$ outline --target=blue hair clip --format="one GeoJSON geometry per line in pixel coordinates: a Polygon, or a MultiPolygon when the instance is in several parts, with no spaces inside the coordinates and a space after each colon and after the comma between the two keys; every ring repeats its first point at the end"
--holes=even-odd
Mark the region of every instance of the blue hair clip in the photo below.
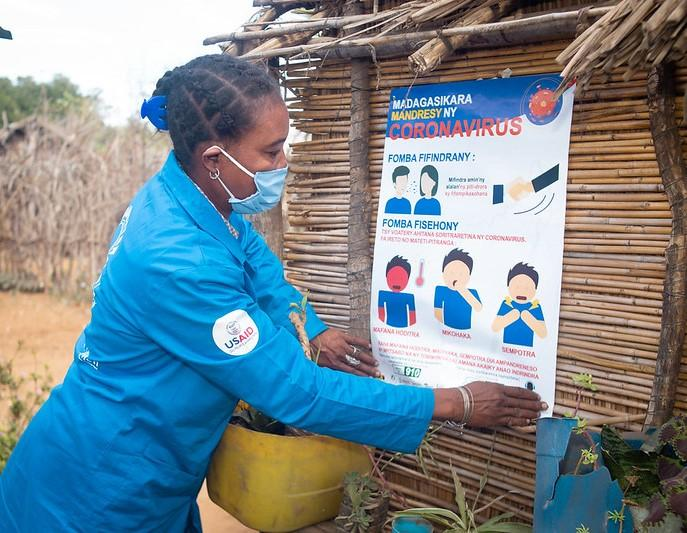
{"type": "Polygon", "coordinates": [[[146,101],[145,98],[140,111],[141,118],[146,118],[159,130],[166,131],[168,130],[168,126],[166,118],[166,111],[167,97],[161,95],[159,96],[155,96],[146,101]]]}

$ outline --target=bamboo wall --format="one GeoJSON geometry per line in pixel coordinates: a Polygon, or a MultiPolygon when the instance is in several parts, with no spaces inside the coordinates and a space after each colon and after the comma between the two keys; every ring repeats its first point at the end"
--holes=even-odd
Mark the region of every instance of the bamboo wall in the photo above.
{"type": "MultiPolygon", "coordinates": [[[[594,79],[586,91],[576,96],[571,134],[558,355],[556,414],[574,410],[575,394],[570,377],[577,372],[591,372],[600,391],[585,395],[579,414],[584,417],[619,417],[627,420],[621,427],[640,430],[652,387],[660,329],[665,250],[671,229],[671,212],[662,187],[649,127],[645,73],[625,82],[615,72],[606,79],[594,79]]],[[[312,135],[312,140],[294,145],[287,193],[289,226],[284,239],[287,277],[300,289],[309,291],[309,299],[327,323],[344,328],[349,324],[349,294],[346,279],[348,208],[348,132],[350,125],[350,63],[310,60],[285,65],[286,85],[297,95],[288,101],[295,127],[312,135]]],[[[406,58],[380,60],[370,66],[371,106],[369,151],[373,208],[371,234],[374,239],[388,101],[391,87],[495,77],[507,67],[514,76],[560,72],[554,58],[568,42],[552,42],[532,46],[473,51],[445,62],[433,74],[415,81],[408,73],[406,58]]],[[[441,430],[434,446],[437,466],[430,465],[431,482],[420,473],[414,455],[397,459],[389,468],[389,478],[406,500],[395,505],[443,505],[452,498],[449,461],[456,466],[464,483],[475,493],[493,442],[491,434],[469,431],[459,436],[455,430],[441,430]]],[[[495,449],[485,496],[487,500],[510,488],[522,491],[497,503],[494,509],[517,511],[522,518],[531,518],[534,468],[534,439],[531,434],[509,430],[493,436],[495,449]]],[[[682,118],[687,68],[678,69],[678,123],[682,118]]],[[[687,387],[681,379],[676,408],[687,410],[687,387]]],[[[687,374],[687,356],[683,358],[682,373],[687,374]]]]}

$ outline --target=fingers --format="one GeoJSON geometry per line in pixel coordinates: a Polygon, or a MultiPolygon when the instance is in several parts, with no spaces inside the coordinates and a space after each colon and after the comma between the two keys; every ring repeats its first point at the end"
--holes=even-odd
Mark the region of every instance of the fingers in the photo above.
{"type": "Polygon", "coordinates": [[[347,353],[364,363],[371,366],[377,366],[378,362],[374,358],[370,352],[371,346],[369,342],[364,339],[344,333],[343,338],[350,346],[347,347],[347,353]]]}
{"type": "Polygon", "coordinates": [[[361,362],[354,364],[345,360],[338,361],[333,367],[337,370],[363,377],[379,377],[379,372],[377,368],[361,362]]]}
{"type": "Polygon", "coordinates": [[[532,420],[525,418],[508,418],[503,425],[510,427],[521,427],[528,426],[532,424],[532,420]]]}
{"type": "Polygon", "coordinates": [[[355,349],[349,353],[354,357],[361,361],[361,362],[365,364],[373,367],[378,366],[378,363],[370,353],[359,349],[355,350],[355,349]]]}
{"type": "Polygon", "coordinates": [[[342,371],[361,377],[370,377],[370,375],[366,374],[360,370],[356,368],[352,367],[347,367],[349,368],[342,369],[342,371]]]}
{"type": "Polygon", "coordinates": [[[365,339],[344,333],[344,340],[350,344],[357,346],[366,350],[371,350],[371,344],[365,339]]]}
{"type": "Polygon", "coordinates": [[[378,369],[374,366],[369,365],[362,363],[354,369],[358,371],[363,375],[370,377],[379,377],[380,374],[378,369]]]}
{"type": "Polygon", "coordinates": [[[473,382],[465,386],[472,392],[474,400],[474,411],[468,424],[477,427],[512,426],[523,426],[530,425],[532,421],[538,419],[542,411],[547,409],[548,405],[542,401],[537,393],[524,388],[508,386],[487,382],[473,382]]]}
{"type": "Polygon", "coordinates": [[[540,396],[536,393],[528,389],[522,387],[518,387],[508,386],[504,385],[503,388],[506,395],[511,398],[517,398],[527,400],[540,400],[540,396]]]}
{"type": "Polygon", "coordinates": [[[506,403],[507,408],[513,408],[518,410],[536,413],[535,416],[539,416],[540,412],[546,410],[548,407],[545,402],[526,400],[521,400],[513,401],[511,400],[506,403]]]}

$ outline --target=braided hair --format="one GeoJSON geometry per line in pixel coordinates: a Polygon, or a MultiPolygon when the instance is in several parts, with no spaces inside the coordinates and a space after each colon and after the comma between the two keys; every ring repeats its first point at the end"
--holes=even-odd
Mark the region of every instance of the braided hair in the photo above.
{"type": "Polygon", "coordinates": [[[185,168],[189,168],[194,151],[199,143],[210,140],[235,139],[253,126],[254,114],[261,99],[270,95],[279,96],[279,85],[263,69],[246,61],[222,54],[213,54],[199,57],[166,73],[157,83],[153,96],[167,96],[166,114],[169,132],[178,162],[185,168]]]}

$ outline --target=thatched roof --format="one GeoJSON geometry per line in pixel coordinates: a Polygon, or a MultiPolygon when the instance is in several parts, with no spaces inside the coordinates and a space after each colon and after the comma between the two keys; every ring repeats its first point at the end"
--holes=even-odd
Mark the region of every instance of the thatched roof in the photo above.
{"type": "Polygon", "coordinates": [[[558,62],[565,65],[563,73],[565,83],[577,78],[579,84],[585,85],[594,73],[608,72],[617,67],[625,67],[625,78],[629,79],[636,70],[666,62],[683,60],[687,51],[687,0],[623,0],[585,31],[557,58],[558,62]]]}
{"type": "Polygon", "coordinates": [[[458,50],[479,46],[493,46],[574,37],[582,19],[592,22],[609,11],[608,2],[561,0],[557,2],[529,0],[433,0],[342,2],[324,1],[298,2],[287,0],[262,0],[254,3],[265,7],[239,31],[206,39],[205,44],[220,44],[227,53],[255,59],[278,57],[295,59],[304,57],[409,56],[409,68],[415,75],[422,76],[434,70],[444,58],[458,50]],[[293,20],[294,12],[307,19],[293,20]]]}
{"type": "Polygon", "coordinates": [[[665,60],[682,59],[687,48],[687,0],[624,0],[617,2],[510,0],[435,0],[336,2],[329,0],[298,1],[292,0],[256,0],[253,4],[265,7],[239,31],[206,39],[205,44],[220,44],[225,52],[251,59],[279,57],[294,59],[306,57],[408,56],[409,68],[415,75],[422,76],[432,72],[446,56],[467,48],[527,43],[545,40],[578,37],[558,58],[565,69],[566,82],[578,76],[583,83],[596,71],[627,64],[629,77],[635,69],[647,63],[655,64],[665,60]],[[301,20],[293,20],[293,13],[299,14],[301,20]]]}

